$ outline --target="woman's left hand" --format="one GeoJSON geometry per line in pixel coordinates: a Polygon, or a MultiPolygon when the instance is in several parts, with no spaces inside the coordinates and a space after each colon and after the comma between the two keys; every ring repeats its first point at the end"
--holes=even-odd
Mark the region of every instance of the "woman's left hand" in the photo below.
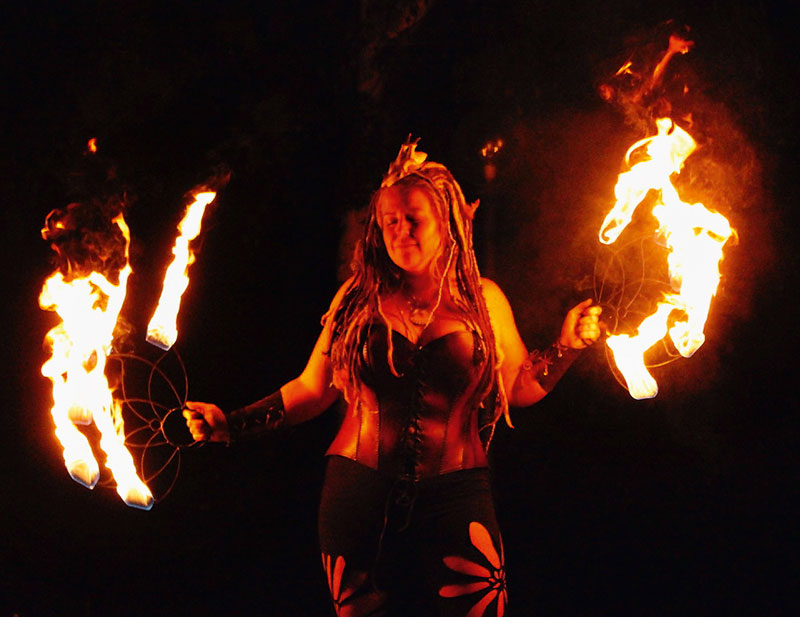
{"type": "Polygon", "coordinates": [[[572,308],[567,314],[562,326],[561,334],[559,338],[559,344],[574,349],[583,349],[592,345],[598,340],[601,333],[599,319],[602,309],[599,305],[592,305],[593,300],[589,298],[572,308]]]}

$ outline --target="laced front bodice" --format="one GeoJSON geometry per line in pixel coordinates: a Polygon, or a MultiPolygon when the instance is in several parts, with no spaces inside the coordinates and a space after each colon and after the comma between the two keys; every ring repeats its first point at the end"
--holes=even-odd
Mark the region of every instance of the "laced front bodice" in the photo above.
{"type": "Polygon", "coordinates": [[[455,330],[420,345],[413,343],[396,331],[392,332],[393,360],[398,377],[392,373],[387,360],[387,330],[382,324],[374,324],[370,329],[362,352],[364,362],[360,377],[362,394],[358,401],[351,402],[338,433],[327,453],[346,457],[378,470],[413,480],[456,470],[487,466],[487,458],[478,433],[478,411],[471,399],[480,377],[486,358],[484,343],[478,334],[468,329],[455,330]]]}

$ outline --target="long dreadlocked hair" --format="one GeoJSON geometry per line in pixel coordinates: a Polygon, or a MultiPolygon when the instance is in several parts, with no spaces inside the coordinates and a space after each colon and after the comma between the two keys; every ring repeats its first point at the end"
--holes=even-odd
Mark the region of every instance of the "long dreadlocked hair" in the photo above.
{"type": "Polygon", "coordinates": [[[498,417],[507,414],[508,404],[498,367],[499,359],[487,307],[481,290],[480,275],[473,247],[472,222],[478,203],[467,204],[459,185],[444,165],[425,161],[426,154],[414,151],[417,142],[407,141],[389,170],[379,190],[374,193],[369,203],[363,236],[356,246],[351,267],[353,274],[350,284],[332,318],[331,358],[335,385],[343,391],[348,402],[357,407],[361,401],[359,374],[368,360],[365,349],[373,324],[384,323],[387,334],[387,362],[393,374],[399,376],[393,363],[392,325],[381,309],[381,297],[399,289],[402,284],[402,270],[392,262],[385,246],[378,218],[378,205],[384,191],[394,185],[406,194],[413,189],[422,189],[430,196],[443,225],[442,242],[439,255],[434,261],[434,276],[440,280],[435,310],[443,295],[444,285],[448,285],[450,294],[469,326],[482,339],[486,360],[476,388],[468,404],[479,407],[479,431],[484,448],[488,449],[498,417]]]}

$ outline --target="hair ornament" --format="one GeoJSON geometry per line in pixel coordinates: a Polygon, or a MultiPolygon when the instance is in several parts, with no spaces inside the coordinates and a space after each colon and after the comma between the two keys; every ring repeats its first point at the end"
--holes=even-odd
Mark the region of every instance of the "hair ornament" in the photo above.
{"type": "Polygon", "coordinates": [[[385,175],[381,184],[381,188],[388,188],[403,178],[420,170],[423,166],[427,158],[427,153],[421,152],[417,152],[416,149],[419,139],[412,141],[410,133],[406,142],[402,145],[396,158],[390,165],[385,175]]]}

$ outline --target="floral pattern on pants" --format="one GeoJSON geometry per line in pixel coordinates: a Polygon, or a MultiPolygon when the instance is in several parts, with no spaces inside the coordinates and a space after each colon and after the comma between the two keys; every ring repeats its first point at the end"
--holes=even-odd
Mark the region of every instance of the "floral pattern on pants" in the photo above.
{"type": "Polygon", "coordinates": [[[485,615],[489,605],[496,599],[496,616],[500,617],[504,615],[507,602],[507,594],[504,564],[504,552],[502,539],[499,539],[500,551],[499,554],[487,529],[479,522],[471,522],[469,526],[469,534],[472,545],[485,557],[485,564],[479,564],[457,555],[448,556],[443,559],[445,565],[455,572],[467,575],[476,579],[462,584],[452,584],[441,587],[438,594],[442,597],[449,598],[485,592],[465,617],[481,617],[485,615]]]}

